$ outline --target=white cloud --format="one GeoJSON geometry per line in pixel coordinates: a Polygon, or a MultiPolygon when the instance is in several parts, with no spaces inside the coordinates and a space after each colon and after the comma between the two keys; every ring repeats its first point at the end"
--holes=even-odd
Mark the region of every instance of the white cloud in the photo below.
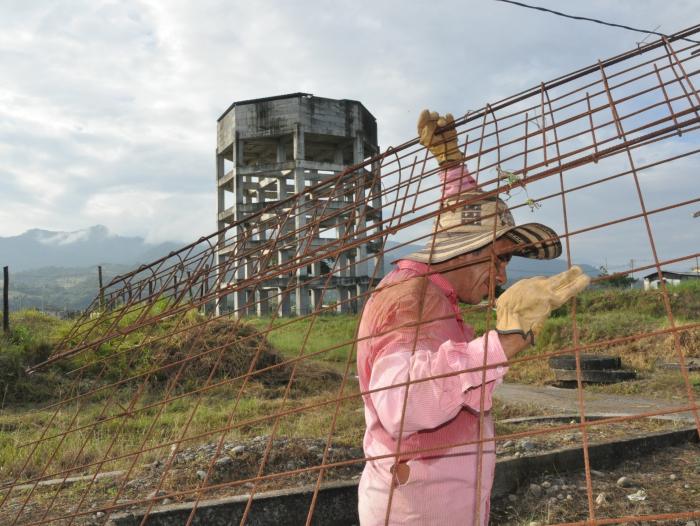
{"type": "MultiPolygon", "coordinates": [[[[4,67],[0,99],[0,235],[15,235],[30,227],[77,230],[99,222],[119,234],[139,234],[151,240],[172,239],[187,242],[215,229],[214,155],[216,119],[232,101],[305,90],[319,96],[360,100],[378,118],[380,146],[397,145],[414,137],[416,116],[424,106],[457,115],[633,47],[644,36],[588,23],[572,21],[495,2],[444,1],[425,3],[391,1],[287,2],[270,0],[255,2],[129,0],[119,3],[106,0],[78,0],[70,2],[4,2],[0,8],[0,60],[4,67]]],[[[647,28],[661,24],[661,31],[674,32],[696,18],[695,2],[676,2],[671,10],[662,0],[607,2],[598,0],[565,6],[567,11],[647,28]]],[[[532,1],[539,5],[564,9],[554,2],[532,1]]]]}
{"type": "Polygon", "coordinates": [[[79,230],[81,231],[67,232],[58,232],[43,236],[38,239],[40,243],[48,245],[59,245],[57,246],[67,245],[89,238],[89,230],[79,230]]]}
{"type": "Polygon", "coordinates": [[[80,213],[91,222],[104,224],[110,231],[133,235],[144,235],[143,225],[150,225],[144,236],[147,242],[152,243],[181,238],[183,230],[192,234],[193,240],[214,230],[215,218],[214,200],[210,194],[204,192],[191,194],[157,191],[138,191],[123,187],[117,187],[110,190],[93,194],[87,200],[80,213]]]}

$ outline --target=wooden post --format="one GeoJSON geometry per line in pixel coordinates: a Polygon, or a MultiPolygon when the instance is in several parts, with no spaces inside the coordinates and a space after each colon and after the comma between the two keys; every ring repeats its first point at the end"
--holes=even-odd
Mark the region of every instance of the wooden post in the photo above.
{"type": "Polygon", "coordinates": [[[4,265],[3,270],[3,331],[8,334],[9,331],[9,267],[4,265]]]}
{"type": "Polygon", "coordinates": [[[100,310],[104,310],[105,302],[103,283],[102,268],[102,266],[98,266],[98,271],[99,293],[99,298],[100,310]]]}

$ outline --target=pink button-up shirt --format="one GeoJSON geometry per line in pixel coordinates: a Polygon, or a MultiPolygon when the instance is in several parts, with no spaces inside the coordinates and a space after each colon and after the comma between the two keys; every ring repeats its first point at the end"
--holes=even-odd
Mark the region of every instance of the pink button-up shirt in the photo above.
{"type": "Polygon", "coordinates": [[[380,389],[364,396],[366,428],[364,440],[365,455],[371,457],[397,453],[401,435],[400,458],[411,468],[408,480],[401,484],[394,483],[390,470],[396,459],[389,457],[367,462],[359,486],[359,513],[362,526],[385,525],[391,485],[395,484],[387,524],[483,525],[488,523],[489,500],[495,466],[495,447],[492,441],[483,442],[481,454],[481,492],[477,497],[478,444],[451,446],[460,443],[480,440],[479,413],[483,401],[483,438],[493,438],[493,425],[490,413],[493,390],[507,371],[507,359],[494,330],[486,337],[474,338],[473,329],[463,323],[455,292],[448,281],[439,274],[426,275],[430,268],[424,264],[401,259],[396,268],[384,278],[365,306],[360,324],[358,348],[358,375],[362,392],[380,389]],[[419,379],[430,379],[409,386],[387,387],[419,379]],[[468,371],[486,364],[486,370],[468,371]],[[477,498],[480,500],[478,521],[476,516],[477,498]],[[404,401],[406,406],[402,425],[404,401]]]}

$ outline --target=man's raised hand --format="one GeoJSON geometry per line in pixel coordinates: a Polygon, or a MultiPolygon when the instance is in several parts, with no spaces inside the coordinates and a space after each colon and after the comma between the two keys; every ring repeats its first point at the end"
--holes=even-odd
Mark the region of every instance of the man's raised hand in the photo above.
{"type": "Polygon", "coordinates": [[[420,113],[417,125],[418,133],[420,140],[420,144],[428,148],[440,165],[450,162],[461,162],[465,159],[459,148],[456,129],[454,127],[454,117],[449,113],[442,117],[436,112],[431,112],[426,109],[420,113]],[[447,130],[436,132],[439,128],[444,128],[448,126],[447,130]]]}

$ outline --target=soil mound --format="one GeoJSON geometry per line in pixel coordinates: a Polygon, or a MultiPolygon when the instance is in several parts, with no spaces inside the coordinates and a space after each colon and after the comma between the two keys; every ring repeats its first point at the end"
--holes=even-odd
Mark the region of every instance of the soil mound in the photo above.
{"type": "Polygon", "coordinates": [[[293,374],[292,395],[306,395],[328,390],[338,386],[342,378],[340,374],[318,363],[304,360],[293,363],[270,345],[266,337],[250,325],[234,320],[218,319],[202,325],[196,325],[163,343],[155,346],[153,350],[154,361],[163,365],[173,364],[158,373],[155,378],[158,383],[169,381],[179,374],[179,384],[188,388],[206,383],[216,383],[226,379],[241,383],[248,374],[250,382],[255,382],[269,389],[267,396],[274,397],[285,388],[293,374]]]}

